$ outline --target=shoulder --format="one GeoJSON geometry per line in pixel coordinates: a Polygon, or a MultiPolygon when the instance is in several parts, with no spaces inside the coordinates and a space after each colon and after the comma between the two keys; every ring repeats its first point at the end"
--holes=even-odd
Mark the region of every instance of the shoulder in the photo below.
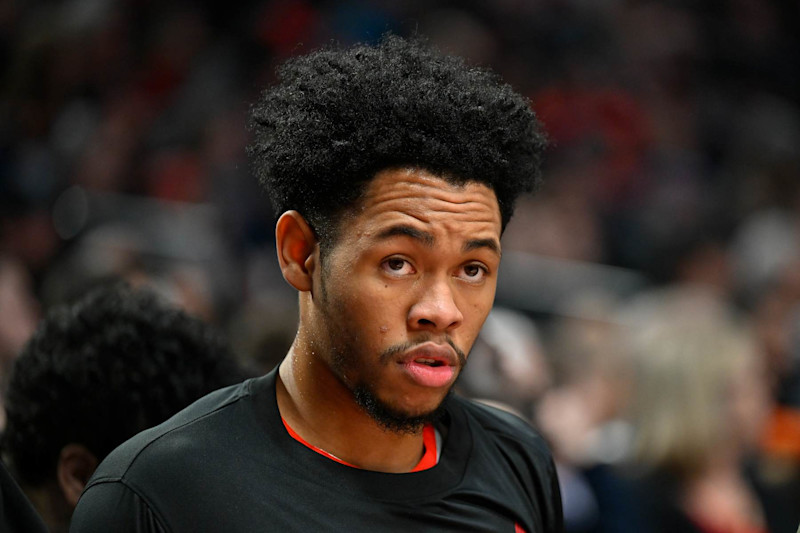
{"type": "Polygon", "coordinates": [[[169,529],[152,507],[150,502],[122,482],[109,482],[92,485],[80,500],[73,513],[70,523],[70,533],[101,533],[111,531],[118,533],[166,533],[169,529]]]}
{"type": "Polygon", "coordinates": [[[557,478],[555,466],[549,446],[543,437],[527,421],[512,413],[499,408],[456,396],[449,409],[460,409],[464,415],[459,417],[468,428],[472,442],[471,463],[476,468],[480,465],[492,472],[504,472],[514,477],[530,490],[540,492],[545,486],[548,493],[557,493],[557,478]]]}
{"type": "Polygon", "coordinates": [[[129,475],[132,469],[141,469],[158,468],[162,461],[168,462],[186,453],[193,446],[201,445],[201,442],[185,437],[195,434],[199,431],[209,431],[218,424],[222,414],[230,411],[244,398],[248,397],[251,379],[243,383],[227,387],[211,393],[201,398],[159,425],[141,432],[119,446],[103,460],[87,486],[122,479],[129,475]]]}
{"type": "Polygon", "coordinates": [[[216,486],[220,470],[229,470],[228,465],[223,465],[216,461],[238,436],[231,428],[246,418],[251,410],[249,400],[258,378],[213,392],[198,400],[163,423],[140,433],[122,444],[103,460],[85,488],[75,510],[73,531],[159,532],[172,529],[172,523],[182,524],[191,516],[190,503],[201,501],[203,487],[216,486]],[[130,524],[139,524],[135,529],[130,524]]]}
{"type": "Polygon", "coordinates": [[[505,445],[520,446],[525,449],[525,453],[549,460],[551,455],[548,445],[541,435],[529,422],[509,411],[487,404],[454,395],[451,400],[451,406],[464,412],[473,434],[477,433],[477,437],[484,437],[501,446],[505,445]]]}
{"type": "MultiPolygon", "coordinates": [[[[532,522],[524,521],[527,531],[562,531],[562,512],[560,490],[555,465],[548,445],[543,437],[527,421],[503,409],[453,395],[447,408],[452,415],[452,422],[466,425],[471,437],[472,446],[468,459],[466,482],[471,483],[481,491],[485,491],[487,486],[504,495],[506,502],[515,502],[516,508],[521,509],[519,518],[528,517],[532,522]]],[[[456,429],[457,434],[463,436],[460,430],[456,429]]]]}

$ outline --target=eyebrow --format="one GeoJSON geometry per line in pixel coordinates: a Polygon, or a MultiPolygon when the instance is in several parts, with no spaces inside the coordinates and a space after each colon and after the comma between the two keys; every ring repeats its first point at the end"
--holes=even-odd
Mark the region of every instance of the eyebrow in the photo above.
{"type": "MultiPolygon", "coordinates": [[[[408,225],[400,225],[390,226],[379,233],[376,238],[380,240],[396,236],[405,236],[416,240],[429,247],[433,247],[435,243],[435,238],[431,233],[423,231],[408,225]]],[[[463,251],[466,252],[477,249],[485,248],[490,250],[501,257],[501,252],[500,247],[496,239],[487,238],[485,239],[472,239],[466,242],[463,247],[463,251]]]]}
{"type": "Polygon", "coordinates": [[[489,249],[499,256],[502,256],[501,252],[500,247],[498,243],[495,239],[487,238],[489,239],[475,239],[467,241],[463,248],[465,252],[477,249],[483,248],[487,248],[489,249]]]}
{"type": "Polygon", "coordinates": [[[377,239],[381,240],[395,236],[406,236],[419,241],[425,245],[431,247],[434,245],[435,239],[433,235],[429,233],[407,225],[394,225],[384,230],[377,235],[377,239]]]}

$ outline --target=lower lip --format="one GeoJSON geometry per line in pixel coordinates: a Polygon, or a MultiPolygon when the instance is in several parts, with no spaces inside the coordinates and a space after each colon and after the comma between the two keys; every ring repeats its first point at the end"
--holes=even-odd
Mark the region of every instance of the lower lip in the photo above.
{"type": "Polygon", "coordinates": [[[403,364],[405,370],[415,383],[421,386],[435,388],[445,386],[451,382],[454,376],[455,368],[448,365],[432,366],[412,361],[403,364]]]}

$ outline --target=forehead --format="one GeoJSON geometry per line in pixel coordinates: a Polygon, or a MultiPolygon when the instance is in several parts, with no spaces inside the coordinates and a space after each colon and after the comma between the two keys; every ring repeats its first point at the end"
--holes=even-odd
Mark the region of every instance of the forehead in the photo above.
{"type": "Polygon", "coordinates": [[[354,215],[356,219],[366,220],[377,225],[404,222],[439,225],[448,230],[458,230],[468,226],[471,231],[488,231],[500,235],[501,221],[499,205],[493,191],[485,185],[474,182],[455,184],[422,169],[402,168],[380,171],[369,184],[354,215]]]}

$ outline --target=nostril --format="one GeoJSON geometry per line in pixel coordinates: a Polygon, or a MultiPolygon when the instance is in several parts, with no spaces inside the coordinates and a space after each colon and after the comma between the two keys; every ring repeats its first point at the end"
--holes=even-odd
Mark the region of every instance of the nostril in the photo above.
{"type": "Polygon", "coordinates": [[[423,319],[425,318],[421,319],[417,322],[421,325],[434,325],[434,322],[428,319],[423,319]]]}

